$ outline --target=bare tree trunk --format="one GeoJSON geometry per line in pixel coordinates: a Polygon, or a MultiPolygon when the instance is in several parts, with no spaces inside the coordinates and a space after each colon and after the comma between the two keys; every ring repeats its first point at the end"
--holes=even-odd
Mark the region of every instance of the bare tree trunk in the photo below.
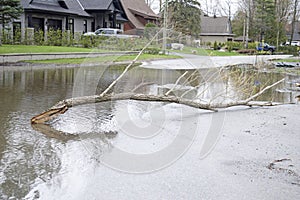
{"type": "Polygon", "coordinates": [[[47,111],[36,116],[31,119],[31,124],[40,124],[45,123],[57,117],[58,115],[63,114],[71,107],[87,104],[97,103],[110,101],[125,100],[151,101],[165,102],[172,103],[176,103],[188,106],[195,108],[213,111],[218,111],[217,109],[230,107],[235,106],[244,105],[248,106],[257,105],[250,102],[262,94],[267,90],[275,86],[284,81],[283,79],[271,85],[266,87],[256,94],[252,96],[245,100],[224,104],[210,105],[212,104],[205,104],[192,100],[174,96],[162,95],[137,94],[133,93],[109,94],[98,95],[81,97],[73,98],[61,101],[47,111]]]}
{"type": "Polygon", "coordinates": [[[293,17],[292,22],[292,31],[291,29],[292,33],[291,31],[290,46],[292,41],[293,41],[295,29],[296,18],[298,5],[298,0],[295,0],[294,5],[293,17]]]}

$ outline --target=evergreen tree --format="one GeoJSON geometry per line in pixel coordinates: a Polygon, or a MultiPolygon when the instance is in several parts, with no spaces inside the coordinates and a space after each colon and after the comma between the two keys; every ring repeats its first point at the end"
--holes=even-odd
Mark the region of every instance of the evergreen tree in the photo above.
{"type": "MultiPolygon", "coordinates": [[[[20,4],[20,0],[0,0],[0,23],[2,26],[2,36],[4,33],[5,25],[13,21],[13,20],[18,18],[22,14],[23,10],[20,4]]],[[[1,45],[1,41],[0,39],[0,43],[1,45]]]]}
{"type": "Polygon", "coordinates": [[[276,42],[276,13],[275,4],[274,0],[257,0],[256,3],[257,8],[256,13],[255,21],[256,27],[256,34],[258,38],[255,38],[260,41],[264,40],[264,41],[275,44],[276,42]]]}
{"type": "Polygon", "coordinates": [[[200,3],[198,1],[194,0],[172,0],[168,2],[168,24],[175,30],[184,34],[191,35],[197,38],[200,34],[201,24],[200,25],[201,19],[200,3]]]}

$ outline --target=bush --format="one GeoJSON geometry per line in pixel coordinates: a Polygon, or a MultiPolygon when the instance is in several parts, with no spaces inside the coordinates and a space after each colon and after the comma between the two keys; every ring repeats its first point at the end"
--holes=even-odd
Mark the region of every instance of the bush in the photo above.
{"type": "Polygon", "coordinates": [[[252,43],[248,43],[248,49],[256,49],[257,44],[253,42],[252,43]]]}
{"type": "Polygon", "coordinates": [[[82,46],[82,47],[87,48],[91,48],[92,46],[92,40],[93,36],[82,36],[79,42],[82,46]]]}
{"type": "Polygon", "coordinates": [[[11,44],[12,43],[11,36],[11,30],[9,29],[4,29],[6,30],[2,31],[2,43],[5,44],[11,44]]]}
{"type": "Polygon", "coordinates": [[[35,31],[34,34],[34,41],[35,45],[44,45],[44,32],[41,30],[37,31],[35,31]]]}
{"type": "Polygon", "coordinates": [[[21,42],[21,30],[18,26],[14,32],[13,43],[16,44],[20,44],[21,42]]]}
{"type": "Polygon", "coordinates": [[[62,44],[62,31],[58,29],[59,30],[55,30],[51,28],[50,28],[47,34],[47,45],[52,46],[61,46],[62,44]]]}
{"type": "Polygon", "coordinates": [[[218,49],[218,46],[216,40],[213,45],[213,49],[216,50],[218,49]]]}
{"type": "Polygon", "coordinates": [[[232,52],[232,50],[237,50],[245,48],[243,47],[243,43],[239,42],[226,42],[226,46],[229,51],[230,48],[232,52]]]}
{"type": "Polygon", "coordinates": [[[144,53],[155,55],[158,55],[161,49],[160,48],[150,47],[146,49],[145,49],[144,53]]]}
{"type": "Polygon", "coordinates": [[[285,54],[291,54],[295,56],[299,55],[298,54],[298,52],[300,49],[299,49],[295,46],[280,46],[277,51],[280,52],[284,53],[285,54]]]}
{"type": "Polygon", "coordinates": [[[241,54],[247,54],[252,55],[256,53],[256,49],[243,49],[236,51],[241,54]]]}
{"type": "Polygon", "coordinates": [[[70,39],[71,41],[70,35],[68,31],[64,31],[63,33],[62,31],[62,43],[61,41],[62,46],[70,46],[70,39]]]}

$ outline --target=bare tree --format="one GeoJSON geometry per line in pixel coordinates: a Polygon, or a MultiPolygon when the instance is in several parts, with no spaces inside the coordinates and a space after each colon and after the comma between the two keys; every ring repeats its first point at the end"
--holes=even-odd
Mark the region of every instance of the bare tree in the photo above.
{"type": "Polygon", "coordinates": [[[290,45],[294,38],[295,26],[295,25],[297,21],[297,14],[299,10],[298,11],[299,4],[299,0],[294,0],[293,5],[294,10],[293,10],[292,25],[291,34],[290,43],[290,45]]]}
{"type": "Polygon", "coordinates": [[[277,46],[279,45],[280,37],[280,36],[283,37],[283,30],[284,26],[287,22],[288,20],[289,12],[291,9],[292,1],[290,0],[275,0],[276,12],[276,13],[277,37],[276,42],[277,40],[277,46]]]}
{"type": "Polygon", "coordinates": [[[174,81],[173,86],[167,89],[167,91],[160,94],[155,94],[139,93],[140,89],[145,86],[151,84],[142,82],[128,91],[124,91],[119,93],[110,92],[113,87],[123,78],[129,69],[141,54],[139,54],[125,69],[121,75],[112,82],[102,93],[98,95],[78,97],[64,100],[59,102],[48,110],[32,118],[31,123],[34,124],[43,124],[66,112],[69,108],[80,105],[112,101],[126,100],[149,101],[164,102],[181,104],[195,108],[216,112],[220,109],[241,105],[249,106],[258,105],[275,105],[272,103],[263,104],[252,101],[271,88],[283,82],[284,79],[271,83],[267,82],[258,86],[253,85],[256,76],[247,76],[246,72],[242,70],[234,70],[225,72],[224,69],[218,69],[210,70],[205,74],[199,74],[196,69],[194,72],[185,72],[174,81]],[[233,86],[238,89],[241,96],[240,98],[228,91],[227,87],[221,88],[213,93],[210,92],[210,85],[205,82],[224,84],[228,82],[234,82],[233,86]],[[197,91],[197,93],[191,97],[187,95],[193,91],[197,91]],[[209,99],[206,99],[202,96],[207,96],[208,92],[210,95],[209,99]],[[206,79],[204,82],[198,81],[204,77],[206,79]],[[197,82],[194,86],[188,84],[192,82],[197,82]],[[183,91],[183,88],[185,92],[178,93],[177,91],[183,91]]]}

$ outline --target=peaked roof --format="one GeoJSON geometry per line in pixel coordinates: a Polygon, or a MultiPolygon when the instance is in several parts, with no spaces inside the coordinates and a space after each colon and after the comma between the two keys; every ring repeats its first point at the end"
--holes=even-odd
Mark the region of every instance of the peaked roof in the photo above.
{"type": "Polygon", "coordinates": [[[155,19],[159,18],[159,15],[156,15],[153,11],[146,3],[144,0],[120,0],[127,17],[134,27],[138,29],[144,29],[144,25],[138,20],[137,16],[141,16],[147,19],[155,19]]]}
{"type": "Polygon", "coordinates": [[[84,10],[79,0],[21,0],[21,5],[23,6],[24,10],[34,10],[46,12],[52,12],[59,13],[76,15],[81,16],[90,17],[90,15],[85,11],[84,10]],[[66,7],[62,6],[66,4],[66,7]]]}
{"type": "Polygon", "coordinates": [[[113,0],[80,0],[81,4],[85,10],[107,10],[110,6],[112,4],[113,0]]]}
{"type": "Polygon", "coordinates": [[[201,35],[233,35],[230,23],[228,17],[211,17],[202,15],[201,18],[201,35]]]}

